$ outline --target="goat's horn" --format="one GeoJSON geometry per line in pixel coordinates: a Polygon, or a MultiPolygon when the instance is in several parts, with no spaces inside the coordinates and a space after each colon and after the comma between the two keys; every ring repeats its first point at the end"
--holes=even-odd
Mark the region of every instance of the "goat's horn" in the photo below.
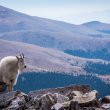
{"type": "Polygon", "coordinates": [[[21,59],[23,57],[21,53],[20,55],[21,59]]]}
{"type": "Polygon", "coordinates": [[[24,54],[22,52],[22,56],[24,59],[24,54]]]}

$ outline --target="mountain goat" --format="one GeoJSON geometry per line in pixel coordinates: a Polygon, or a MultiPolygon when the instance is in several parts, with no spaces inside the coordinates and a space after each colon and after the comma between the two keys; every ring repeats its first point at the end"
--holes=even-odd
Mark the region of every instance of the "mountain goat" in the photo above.
{"type": "Polygon", "coordinates": [[[24,62],[24,54],[23,54],[19,56],[11,56],[3,57],[5,58],[1,59],[0,64],[0,80],[1,84],[2,82],[6,84],[7,85],[7,89],[8,91],[12,91],[13,90],[13,86],[17,84],[16,83],[18,78],[19,73],[22,71],[23,71],[24,68],[26,68],[26,66],[24,62]]]}

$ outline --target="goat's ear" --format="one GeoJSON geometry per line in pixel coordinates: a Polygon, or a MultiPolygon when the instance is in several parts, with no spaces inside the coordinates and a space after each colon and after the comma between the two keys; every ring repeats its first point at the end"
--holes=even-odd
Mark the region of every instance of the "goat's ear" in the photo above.
{"type": "Polygon", "coordinates": [[[19,61],[20,58],[17,56],[16,57],[19,61]]]}
{"type": "Polygon", "coordinates": [[[20,58],[25,58],[23,52],[21,55],[20,53],[20,58]]]}

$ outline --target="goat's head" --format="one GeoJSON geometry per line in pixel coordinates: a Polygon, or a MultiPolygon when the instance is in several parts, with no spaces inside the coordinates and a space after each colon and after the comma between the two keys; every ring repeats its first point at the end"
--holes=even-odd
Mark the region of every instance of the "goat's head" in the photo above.
{"type": "Polygon", "coordinates": [[[21,54],[18,56],[16,56],[18,62],[18,66],[21,72],[24,68],[26,68],[27,67],[24,61],[25,56],[23,55],[25,54],[21,54]]]}

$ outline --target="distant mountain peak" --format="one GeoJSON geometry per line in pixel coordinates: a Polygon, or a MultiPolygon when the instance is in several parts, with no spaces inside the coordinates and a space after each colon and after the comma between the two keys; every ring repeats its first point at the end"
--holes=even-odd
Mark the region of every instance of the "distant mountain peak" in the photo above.
{"type": "Polygon", "coordinates": [[[100,21],[91,21],[91,23],[100,23],[100,21]]]}
{"type": "Polygon", "coordinates": [[[94,24],[92,25],[97,24],[95,25],[102,23],[99,21],[91,21],[89,22],[81,24],[84,25],[89,25],[87,24],[91,25],[94,24]]]}
{"type": "Polygon", "coordinates": [[[88,22],[83,24],[82,25],[87,27],[91,29],[93,29],[97,31],[102,32],[108,34],[110,34],[110,24],[109,23],[105,23],[98,21],[90,21],[92,22],[88,22]]]}
{"type": "Polygon", "coordinates": [[[95,25],[99,25],[102,24],[110,25],[109,23],[102,22],[98,21],[92,21],[84,23],[81,25],[93,25],[91,24],[95,25]]]}

